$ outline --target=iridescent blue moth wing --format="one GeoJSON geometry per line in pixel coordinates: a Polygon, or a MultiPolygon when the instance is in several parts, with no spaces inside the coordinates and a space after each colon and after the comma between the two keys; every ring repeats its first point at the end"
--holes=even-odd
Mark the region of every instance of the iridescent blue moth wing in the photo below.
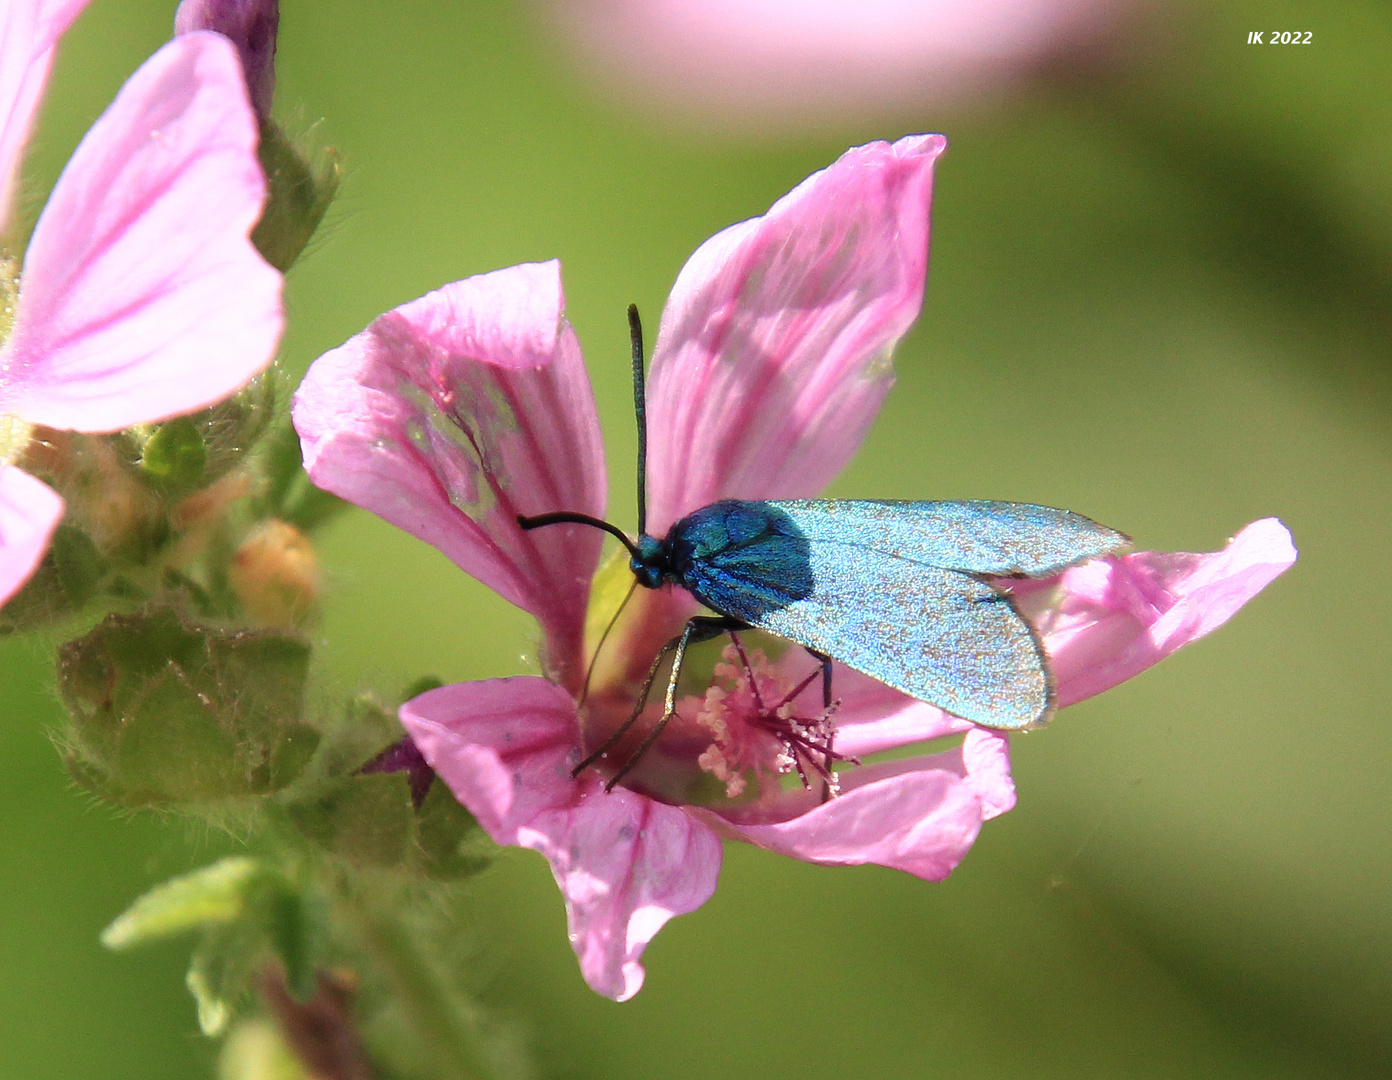
{"type": "Polygon", "coordinates": [[[952,501],[787,500],[764,503],[786,515],[807,540],[848,543],[941,568],[997,576],[1046,577],[1084,561],[1125,548],[1131,543],[1129,537],[1076,513],[1040,505],[984,500],[952,501]]]}
{"type": "Polygon", "coordinates": [[[996,502],[887,502],[818,500],[763,502],[726,501],[708,506],[675,524],[671,535],[683,583],[707,606],[832,657],[907,694],[984,726],[1016,730],[1045,723],[1054,705],[1053,686],[1037,635],[1015,608],[1011,595],[982,576],[1048,576],[1072,565],[1126,546],[1127,537],[1071,512],[1027,504],[996,502]]]}

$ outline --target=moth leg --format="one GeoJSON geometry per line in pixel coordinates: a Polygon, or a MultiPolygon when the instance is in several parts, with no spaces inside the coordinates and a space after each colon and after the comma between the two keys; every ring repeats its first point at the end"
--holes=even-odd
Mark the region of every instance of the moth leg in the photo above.
{"type": "MultiPolygon", "coordinates": [[[[693,642],[707,641],[732,628],[743,628],[745,624],[722,617],[696,616],[689,620],[681,633],[664,644],[651,664],[630,717],[599,746],[570,771],[573,778],[608,753],[637,722],[646,704],[663,662],[674,650],[678,651],[667,696],[667,711],[671,712],[675,694],[675,689],[686,647],[693,642]]],[[[654,735],[644,742],[639,752],[627,762],[618,776],[605,787],[608,791],[635,764],[637,759],[649,747],[654,735]]],[[[665,717],[657,726],[659,730],[667,722],[665,717]]]]}
{"type": "MultiPolygon", "coordinates": [[[[823,692],[823,706],[825,711],[830,711],[832,704],[832,659],[827,654],[808,648],[806,651],[820,662],[823,692]]],[[[824,762],[825,772],[829,775],[833,774],[835,728],[833,726],[827,736],[824,762]]],[[[824,804],[834,796],[833,780],[824,777],[822,784],[821,800],[824,804]]]]}
{"type": "Polygon", "coordinates": [[[646,703],[661,665],[666,656],[676,648],[682,639],[680,635],[666,643],[659,651],[651,664],[632,713],[629,718],[593,751],[571,770],[571,777],[575,777],[602,757],[628,732],[637,721],[646,703]]]}
{"type": "Polygon", "coordinates": [[[807,647],[807,652],[820,662],[823,685],[823,709],[830,709],[832,705],[832,658],[828,655],[807,647]]]}
{"type": "MultiPolygon", "coordinates": [[[[658,658],[675,649],[664,702],[663,715],[628,760],[605,785],[606,792],[611,791],[648,751],[676,713],[675,706],[677,688],[687,648],[691,644],[709,641],[728,631],[745,629],[746,623],[724,616],[696,616],[688,620],[682,634],[664,647],[658,658]]],[[[633,715],[613,738],[625,731],[636,721],[644,706],[656,673],[657,665],[655,661],[633,715]]]]}

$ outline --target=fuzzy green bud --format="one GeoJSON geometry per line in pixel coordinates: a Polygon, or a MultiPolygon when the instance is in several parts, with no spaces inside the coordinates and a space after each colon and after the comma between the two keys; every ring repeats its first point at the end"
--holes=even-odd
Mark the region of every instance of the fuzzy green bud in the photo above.
{"type": "Polygon", "coordinates": [[[341,166],[338,156],[331,148],[322,151],[320,161],[313,166],[275,122],[268,120],[263,123],[259,154],[268,182],[267,198],[262,217],[252,234],[252,241],[269,264],[284,272],[295,262],[317,229],[337,191],[341,176],[341,166]]]}
{"type": "Polygon", "coordinates": [[[209,487],[245,461],[246,456],[264,434],[276,405],[276,383],[273,374],[258,376],[232,396],[201,411],[155,424],[142,424],[111,438],[121,445],[116,454],[161,500],[175,500],[209,487]]]}
{"type": "Polygon", "coordinates": [[[207,450],[202,433],[196,423],[188,417],[180,417],[159,425],[144,445],[140,466],[146,477],[163,488],[187,491],[195,490],[202,485],[207,455],[207,450]]]}
{"type": "Polygon", "coordinates": [[[170,609],[158,608],[129,615],[111,615],[85,636],[59,648],[60,690],[72,718],[68,766],[75,779],[98,795],[124,806],[171,807],[268,794],[284,788],[300,774],[319,741],[318,733],[301,719],[303,688],[309,660],[309,645],[297,638],[267,633],[231,632],[186,623],[170,609]]]}

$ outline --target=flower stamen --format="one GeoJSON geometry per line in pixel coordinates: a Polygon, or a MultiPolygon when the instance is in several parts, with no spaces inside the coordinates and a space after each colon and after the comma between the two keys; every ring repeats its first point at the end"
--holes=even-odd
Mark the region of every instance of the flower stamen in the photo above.
{"type": "Polygon", "coordinates": [[[731,642],[725,648],[697,720],[712,733],[713,741],[697,760],[701,768],[725,783],[727,798],[743,795],[750,775],[773,777],[795,772],[806,791],[819,779],[828,798],[838,793],[838,780],[833,766],[839,761],[860,764],[856,759],[834,751],[835,727],[833,718],[840,702],[832,702],[815,719],[796,715],[794,702],[823,672],[819,669],[791,687],[759,650],[746,651],[737,634],[731,633],[731,642]]]}

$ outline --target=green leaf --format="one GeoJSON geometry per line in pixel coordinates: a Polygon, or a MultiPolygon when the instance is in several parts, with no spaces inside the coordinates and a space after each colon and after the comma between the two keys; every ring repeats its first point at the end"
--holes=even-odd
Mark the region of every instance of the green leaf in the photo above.
{"type": "Polygon", "coordinates": [[[210,926],[192,956],[185,983],[196,1002],[200,1027],[206,1036],[215,1037],[223,1033],[242,1005],[248,1002],[251,980],[265,958],[265,934],[259,919],[244,918],[224,926],[210,926]]]}
{"type": "Polygon", "coordinates": [[[291,994],[298,1000],[309,1000],[316,991],[316,975],[326,936],[326,921],[314,896],[304,894],[279,870],[253,858],[231,857],[161,884],[144,895],[102,932],[102,944],[117,950],[192,930],[203,930],[202,940],[193,954],[186,982],[197,1003],[200,1026],[209,1037],[220,1034],[248,998],[252,980],[272,954],[281,961],[291,994]]]}
{"type": "Polygon", "coordinates": [[[323,943],[324,919],[315,917],[310,900],[300,891],[287,887],[276,890],[268,896],[265,911],[270,941],[285,970],[286,982],[292,997],[299,1001],[307,1001],[315,994],[317,987],[316,975],[323,943]]]}
{"type": "Polygon", "coordinates": [[[149,941],[208,926],[233,923],[244,914],[253,895],[275,873],[256,860],[244,857],[228,857],[208,866],[162,883],[143,895],[102,931],[100,941],[108,949],[121,950],[149,941]]]}

